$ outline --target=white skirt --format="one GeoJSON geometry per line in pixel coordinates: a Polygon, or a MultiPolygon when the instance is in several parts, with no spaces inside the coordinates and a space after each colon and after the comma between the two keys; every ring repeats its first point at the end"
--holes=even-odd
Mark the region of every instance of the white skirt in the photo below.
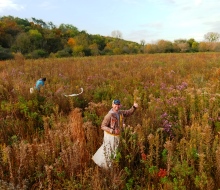
{"type": "Polygon", "coordinates": [[[30,93],[32,94],[34,92],[34,88],[30,88],[30,93]]]}
{"type": "Polygon", "coordinates": [[[109,168],[111,165],[111,161],[116,155],[116,149],[118,148],[119,142],[119,135],[116,136],[108,133],[105,131],[104,130],[104,135],[103,144],[101,146],[96,152],[93,156],[92,158],[95,163],[99,166],[103,168],[109,168]]]}

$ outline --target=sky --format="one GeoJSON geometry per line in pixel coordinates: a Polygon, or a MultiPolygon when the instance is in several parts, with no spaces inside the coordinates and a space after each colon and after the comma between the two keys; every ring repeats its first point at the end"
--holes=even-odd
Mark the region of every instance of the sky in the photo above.
{"type": "Polygon", "coordinates": [[[40,19],[47,23],[52,22],[55,26],[59,27],[60,24],[69,24],[75,26],[79,31],[83,30],[90,34],[98,34],[104,36],[112,36],[112,31],[119,31],[122,35],[122,39],[139,43],[144,40],[147,43],[154,43],[160,40],[165,40],[173,42],[179,39],[184,39],[188,40],[192,38],[199,42],[204,41],[204,35],[210,32],[220,33],[220,0],[0,0],[0,17],[5,16],[9,16],[18,17],[22,19],[32,19],[30,18],[40,19]]]}

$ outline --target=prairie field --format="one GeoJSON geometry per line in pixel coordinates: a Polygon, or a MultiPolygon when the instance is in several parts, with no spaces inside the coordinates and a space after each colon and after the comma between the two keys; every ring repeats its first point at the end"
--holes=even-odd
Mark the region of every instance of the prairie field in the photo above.
{"type": "Polygon", "coordinates": [[[173,190],[216,190],[220,188],[220,53],[175,53],[171,54],[151,54],[108,56],[99,56],[75,58],[54,58],[31,60],[26,60],[20,55],[16,55],[15,59],[0,62],[0,185],[3,189],[16,189],[79,190],[173,190]],[[121,136],[119,148],[112,167],[108,170],[101,169],[90,159],[103,142],[103,132],[100,127],[103,118],[111,108],[112,99],[120,99],[123,109],[129,109],[135,100],[139,106],[133,115],[126,119],[126,125],[121,136]],[[30,94],[30,88],[34,87],[36,80],[42,77],[47,77],[46,82],[39,93],[30,94]],[[84,93],[74,97],[67,97],[63,95],[79,93],[82,87],[84,93]]]}

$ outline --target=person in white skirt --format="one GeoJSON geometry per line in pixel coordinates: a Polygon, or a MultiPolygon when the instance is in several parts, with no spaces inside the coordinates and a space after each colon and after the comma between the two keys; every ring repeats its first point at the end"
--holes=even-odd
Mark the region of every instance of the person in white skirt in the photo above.
{"type": "Polygon", "coordinates": [[[99,166],[106,169],[110,167],[111,167],[111,162],[113,158],[115,158],[117,148],[118,148],[120,137],[120,133],[121,129],[124,125],[124,117],[128,117],[128,116],[132,115],[138,106],[138,104],[134,103],[132,107],[128,110],[120,110],[120,101],[118,100],[113,100],[112,104],[112,108],[104,118],[101,125],[101,129],[104,130],[104,136],[103,143],[93,156],[92,158],[95,163],[99,166]]]}

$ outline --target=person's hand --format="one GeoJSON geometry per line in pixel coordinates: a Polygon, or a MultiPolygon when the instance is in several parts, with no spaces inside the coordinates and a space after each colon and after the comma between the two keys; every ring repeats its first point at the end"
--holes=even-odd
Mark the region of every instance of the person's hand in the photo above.
{"type": "Polygon", "coordinates": [[[120,130],[116,128],[114,131],[114,134],[119,135],[120,134],[120,130]]]}
{"type": "Polygon", "coordinates": [[[133,105],[136,109],[138,106],[138,105],[135,101],[133,105]]]}

